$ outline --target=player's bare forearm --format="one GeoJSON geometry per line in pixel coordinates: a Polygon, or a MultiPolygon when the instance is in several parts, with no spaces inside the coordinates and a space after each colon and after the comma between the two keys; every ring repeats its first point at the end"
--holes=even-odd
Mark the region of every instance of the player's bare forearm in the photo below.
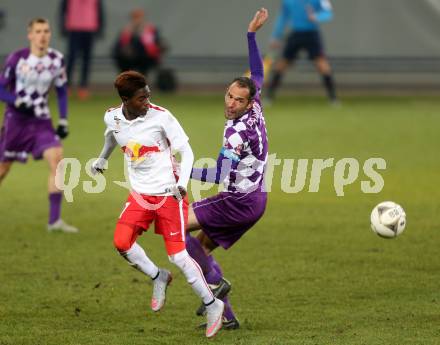
{"type": "Polygon", "coordinates": [[[268,11],[266,8],[262,8],[257,11],[255,15],[249,24],[248,28],[248,32],[255,32],[259,30],[264,24],[267,21],[268,17],[268,11]]]}

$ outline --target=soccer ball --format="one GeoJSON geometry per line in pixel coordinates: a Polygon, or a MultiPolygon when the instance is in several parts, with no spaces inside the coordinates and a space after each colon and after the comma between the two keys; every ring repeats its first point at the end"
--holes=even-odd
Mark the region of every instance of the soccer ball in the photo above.
{"type": "Polygon", "coordinates": [[[380,202],[372,211],[371,216],[371,227],[374,232],[378,235],[384,238],[392,238],[396,237],[401,234],[404,230],[406,225],[406,216],[405,212],[401,206],[391,201],[380,202]]]}

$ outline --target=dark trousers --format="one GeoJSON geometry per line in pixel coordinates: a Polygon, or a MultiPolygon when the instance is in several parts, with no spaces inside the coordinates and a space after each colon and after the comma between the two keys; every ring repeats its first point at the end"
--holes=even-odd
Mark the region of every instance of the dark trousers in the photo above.
{"type": "Polygon", "coordinates": [[[80,80],[80,87],[87,87],[89,80],[89,75],[92,52],[94,40],[94,32],[85,32],[73,31],[69,32],[68,41],[67,66],[67,75],[69,84],[71,84],[72,79],[72,75],[74,71],[74,67],[77,57],[80,56],[82,60],[80,80]]]}

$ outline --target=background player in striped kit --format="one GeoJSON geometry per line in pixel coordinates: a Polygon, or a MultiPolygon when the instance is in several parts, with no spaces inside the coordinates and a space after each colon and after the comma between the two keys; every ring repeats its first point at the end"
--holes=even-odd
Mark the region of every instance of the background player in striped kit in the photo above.
{"type": "Polygon", "coordinates": [[[56,169],[63,156],[63,151],[60,140],[66,138],[68,134],[67,109],[67,81],[63,55],[58,51],[49,47],[51,33],[49,22],[43,18],[35,18],[28,24],[28,39],[31,47],[18,50],[9,55],[0,77],[0,100],[6,103],[6,107],[3,125],[0,137],[0,182],[6,177],[14,161],[25,163],[30,152],[36,160],[44,158],[48,163],[50,171],[48,184],[49,200],[50,206],[49,210],[48,231],[59,230],[72,233],[79,230],[60,219],[61,210],[62,194],[55,184],[56,169]],[[48,104],[48,94],[53,83],[57,94],[59,117],[58,126],[56,132],[52,126],[48,104]]]}
{"type": "MultiPolygon", "coordinates": [[[[247,36],[248,43],[251,78],[243,77],[236,78],[229,86],[225,95],[225,115],[226,119],[222,149],[217,160],[217,167],[208,169],[192,169],[192,178],[204,181],[219,183],[224,182],[224,191],[212,197],[193,203],[190,207],[189,212],[188,231],[201,230],[195,238],[187,234],[187,248],[189,253],[199,264],[202,268],[207,282],[211,285],[215,296],[222,298],[226,305],[223,324],[224,329],[235,329],[239,327],[239,323],[233,312],[227,297],[231,285],[223,276],[220,266],[210,253],[219,246],[228,249],[248,230],[262,217],[266,207],[267,195],[263,187],[263,177],[268,155],[268,146],[265,122],[260,101],[260,91],[263,84],[264,75],[263,64],[255,39],[256,31],[260,29],[268,18],[268,11],[262,7],[255,15],[249,24],[247,36]]],[[[202,305],[197,312],[200,316],[205,311],[202,305]]]]}

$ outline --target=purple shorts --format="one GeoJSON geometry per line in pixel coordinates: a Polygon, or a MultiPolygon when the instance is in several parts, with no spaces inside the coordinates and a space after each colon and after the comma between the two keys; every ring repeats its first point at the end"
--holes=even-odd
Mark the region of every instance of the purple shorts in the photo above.
{"type": "Polygon", "coordinates": [[[225,249],[230,247],[248,230],[261,218],[265,211],[267,200],[267,193],[257,191],[247,194],[222,192],[214,196],[193,203],[192,206],[196,217],[204,232],[211,240],[225,249]]]}
{"type": "Polygon", "coordinates": [[[13,161],[26,162],[30,152],[36,160],[41,159],[44,151],[49,148],[61,146],[60,141],[54,130],[50,119],[40,119],[7,111],[5,114],[3,125],[0,135],[0,162],[9,161],[13,161]]]}

